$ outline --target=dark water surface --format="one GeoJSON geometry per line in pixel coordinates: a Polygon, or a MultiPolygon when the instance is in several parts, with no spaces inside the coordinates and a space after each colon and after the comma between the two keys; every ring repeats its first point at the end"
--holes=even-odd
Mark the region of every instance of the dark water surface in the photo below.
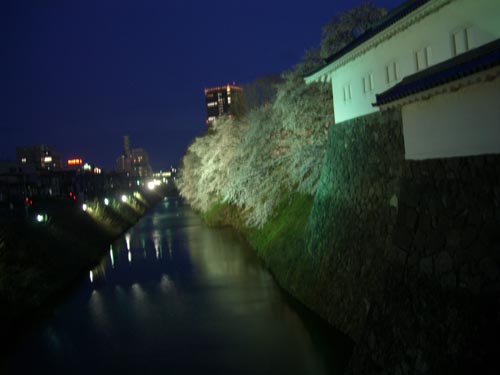
{"type": "Polygon", "coordinates": [[[283,293],[249,248],[230,229],[209,229],[179,198],[167,198],[107,250],[106,256],[65,302],[56,308],[54,314],[23,340],[17,350],[7,360],[7,372],[15,374],[33,373],[64,374],[286,374],[342,374],[350,352],[350,343],[283,293]]]}

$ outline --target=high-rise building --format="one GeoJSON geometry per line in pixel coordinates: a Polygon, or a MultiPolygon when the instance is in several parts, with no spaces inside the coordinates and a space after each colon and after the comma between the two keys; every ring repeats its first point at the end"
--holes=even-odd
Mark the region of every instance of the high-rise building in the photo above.
{"type": "Polygon", "coordinates": [[[210,125],[214,122],[216,118],[225,114],[232,115],[238,117],[244,113],[244,104],[243,91],[241,87],[234,84],[210,88],[205,88],[205,96],[207,115],[206,124],[210,125]]]}
{"type": "Polygon", "coordinates": [[[124,143],[123,153],[116,159],[116,171],[122,173],[131,172],[131,156],[129,140],[129,137],[130,136],[126,135],[123,137],[124,143]]]}
{"type": "Polygon", "coordinates": [[[18,164],[24,168],[36,170],[42,170],[61,169],[62,165],[61,159],[61,155],[53,150],[51,146],[43,144],[24,147],[16,147],[16,156],[18,164]]]}
{"type": "Polygon", "coordinates": [[[129,137],[124,135],[124,149],[122,155],[119,156],[116,161],[116,168],[117,172],[123,173],[127,173],[132,176],[143,177],[151,176],[152,172],[152,169],[149,163],[149,156],[147,152],[142,148],[136,148],[131,150],[130,147],[129,137]]]}
{"type": "Polygon", "coordinates": [[[132,150],[131,158],[132,172],[134,176],[144,177],[151,176],[152,172],[151,167],[149,163],[149,156],[147,152],[142,148],[136,148],[132,150]]]}

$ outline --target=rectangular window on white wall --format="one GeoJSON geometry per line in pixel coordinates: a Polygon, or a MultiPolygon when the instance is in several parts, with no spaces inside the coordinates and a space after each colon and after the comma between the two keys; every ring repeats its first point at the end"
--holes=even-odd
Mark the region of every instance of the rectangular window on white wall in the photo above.
{"type": "Polygon", "coordinates": [[[346,84],[343,88],[343,97],[345,102],[351,100],[352,96],[351,90],[351,86],[350,84],[346,84]]]}
{"type": "Polygon", "coordinates": [[[386,80],[387,84],[390,84],[398,80],[399,77],[398,66],[397,62],[392,62],[387,65],[386,66],[386,80]]]}
{"type": "Polygon", "coordinates": [[[373,91],[374,87],[373,79],[373,75],[371,73],[366,75],[363,78],[363,92],[366,93],[373,91]]]}
{"type": "Polygon", "coordinates": [[[431,51],[430,47],[426,47],[416,51],[415,53],[416,71],[420,71],[424,69],[425,69],[431,65],[431,51]]]}
{"type": "Polygon", "coordinates": [[[462,53],[466,52],[472,48],[473,42],[473,31],[472,27],[467,27],[454,32],[452,35],[452,43],[454,57],[462,53]]]}

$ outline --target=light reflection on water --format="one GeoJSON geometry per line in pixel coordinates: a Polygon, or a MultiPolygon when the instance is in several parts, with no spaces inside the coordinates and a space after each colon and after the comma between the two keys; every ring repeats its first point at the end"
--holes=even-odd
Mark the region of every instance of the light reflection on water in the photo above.
{"type": "Polygon", "coordinates": [[[350,343],[313,318],[282,294],[270,275],[232,231],[207,228],[192,211],[179,204],[178,198],[169,202],[160,205],[111,246],[100,264],[89,271],[89,277],[66,303],[57,308],[53,317],[24,343],[12,360],[18,372],[29,372],[41,368],[54,373],[98,373],[102,372],[196,374],[204,373],[225,374],[239,373],[252,374],[320,374],[340,373],[348,357],[350,343]],[[33,361],[22,361],[23,356],[29,356],[33,361]],[[168,256],[163,257],[163,248],[168,249],[168,256]]]}

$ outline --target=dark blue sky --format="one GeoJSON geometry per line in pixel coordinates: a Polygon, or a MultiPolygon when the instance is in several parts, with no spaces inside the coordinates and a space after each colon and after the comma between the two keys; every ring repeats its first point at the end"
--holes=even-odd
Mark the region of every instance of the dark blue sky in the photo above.
{"type": "MultiPolygon", "coordinates": [[[[263,1],[188,0],[178,1],[154,0],[2,0],[0,6],[0,159],[15,159],[15,146],[45,143],[53,146],[64,157],[83,157],[86,161],[113,169],[115,158],[122,152],[122,135],[129,134],[132,147],[144,147],[149,153],[153,168],[158,169],[177,164],[190,141],[205,128],[204,88],[234,81],[238,84],[247,83],[260,76],[284,71],[299,61],[304,51],[319,44],[322,26],[336,13],[359,4],[362,0],[263,1]]],[[[390,9],[403,1],[399,0],[375,0],[375,4],[390,9]]]]}

